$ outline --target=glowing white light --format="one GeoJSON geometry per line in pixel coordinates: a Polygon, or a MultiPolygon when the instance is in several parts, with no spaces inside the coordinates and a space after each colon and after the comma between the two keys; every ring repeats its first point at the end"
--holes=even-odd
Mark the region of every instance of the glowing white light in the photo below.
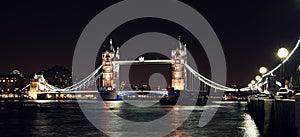
{"type": "Polygon", "coordinates": [[[286,58],[288,56],[289,52],[286,48],[280,48],[277,53],[278,57],[282,59],[286,58]]]}
{"type": "Polygon", "coordinates": [[[265,67],[260,67],[259,72],[259,73],[264,74],[269,70],[265,67]]]}
{"type": "Polygon", "coordinates": [[[254,85],[256,83],[255,80],[251,80],[251,84],[254,85]]]}
{"type": "Polygon", "coordinates": [[[255,78],[256,81],[260,81],[261,80],[261,76],[257,75],[255,78]]]}

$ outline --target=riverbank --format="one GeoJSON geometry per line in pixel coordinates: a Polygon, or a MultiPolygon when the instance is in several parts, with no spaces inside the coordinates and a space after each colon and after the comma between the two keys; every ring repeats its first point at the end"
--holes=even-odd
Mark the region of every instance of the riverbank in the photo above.
{"type": "Polygon", "coordinates": [[[300,136],[300,94],[299,94],[294,98],[296,99],[268,99],[258,98],[250,99],[248,102],[247,106],[248,112],[254,120],[259,129],[260,133],[264,136],[269,137],[269,136],[276,137],[284,137],[282,136],[295,137],[300,136]]]}

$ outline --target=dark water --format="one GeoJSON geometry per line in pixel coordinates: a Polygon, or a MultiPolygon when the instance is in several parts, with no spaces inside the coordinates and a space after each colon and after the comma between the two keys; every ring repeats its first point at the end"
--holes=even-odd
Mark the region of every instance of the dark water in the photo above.
{"type": "MultiPolygon", "coordinates": [[[[50,108],[41,110],[19,109],[13,109],[6,107],[2,104],[0,114],[0,136],[79,136],[107,136],[92,125],[85,117],[78,106],[76,102],[71,101],[67,101],[61,104],[62,109],[52,109],[57,107],[57,102],[43,102],[43,105],[50,108]]],[[[199,106],[194,108],[190,106],[182,106],[176,107],[176,109],[185,110],[193,109],[193,111],[188,119],[177,129],[169,134],[168,136],[205,136],[212,137],[210,136],[221,137],[238,137],[247,136],[251,137],[260,136],[256,126],[250,116],[244,112],[245,103],[235,102],[222,102],[221,106],[216,114],[209,124],[202,128],[198,127],[198,121],[204,108],[199,106]]],[[[158,104],[150,109],[142,108],[137,111],[125,103],[123,102],[109,102],[110,110],[121,117],[125,118],[132,121],[150,121],[160,117],[167,113],[170,109],[175,109],[171,106],[161,106],[158,104]]],[[[117,127],[120,123],[115,119],[107,119],[112,124],[104,125],[112,128],[117,127]]],[[[117,136],[122,136],[122,133],[118,133],[117,136]]]]}

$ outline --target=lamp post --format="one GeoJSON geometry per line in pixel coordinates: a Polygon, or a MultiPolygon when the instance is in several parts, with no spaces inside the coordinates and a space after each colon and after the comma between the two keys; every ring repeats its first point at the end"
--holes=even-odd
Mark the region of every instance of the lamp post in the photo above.
{"type": "Polygon", "coordinates": [[[252,85],[253,87],[255,85],[256,81],[255,80],[251,80],[250,82],[252,85]]]}
{"type": "Polygon", "coordinates": [[[286,57],[288,56],[289,52],[286,48],[280,48],[277,53],[278,56],[281,60],[281,81],[282,85],[280,86],[284,87],[285,85],[284,70],[284,62],[283,62],[286,57]]]}
{"type": "Polygon", "coordinates": [[[268,69],[265,67],[263,66],[259,68],[259,73],[260,73],[262,77],[261,76],[262,79],[262,83],[263,81],[262,86],[262,90],[264,93],[265,87],[265,85],[263,85],[265,78],[263,76],[266,72],[267,74],[268,69]]]}
{"type": "Polygon", "coordinates": [[[253,85],[257,82],[255,80],[251,80],[251,84],[253,85]]]}
{"type": "Polygon", "coordinates": [[[262,66],[261,68],[260,66],[259,73],[262,75],[264,75],[268,70],[266,67],[262,66]]]}
{"type": "Polygon", "coordinates": [[[258,83],[260,81],[262,77],[259,75],[258,74],[255,78],[255,79],[258,83]]]}

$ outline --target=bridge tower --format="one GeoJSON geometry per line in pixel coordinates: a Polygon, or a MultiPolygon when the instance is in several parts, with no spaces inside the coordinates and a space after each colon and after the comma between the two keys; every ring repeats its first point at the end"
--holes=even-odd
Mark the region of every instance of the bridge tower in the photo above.
{"type": "Polygon", "coordinates": [[[187,59],[186,56],[186,45],[183,45],[179,40],[180,47],[175,50],[172,50],[171,54],[172,60],[172,88],[174,88],[174,90],[185,90],[186,88],[186,71],[185,64],[187,59]]]}
{"type": "Polygon", "coordinates": [[[38,75],[36,73],[33,79],[31,79],[30,84],[29,96],[33,99],[37,99],[37,94],[36,92],[44,91],[47,89],[45,88],[47,83],[44,77],[42,76],[44,75],[38,75]]]}
{"type": "Polygon", "coordinates": [[[103,72],[102,79],[103,77],[102,83],[102,87],[104,87],[108,89],[109,90],[113,90],[113,66],[112,62],[114,57],[114,53],[110,52],[108,50],[106,51],[102,54],[102,66],[103,72]]]}
{"type": "Polygon", "coordinates": [[[120,58],[119,51],[119,46],[115,52],[113,45],[112,40],[110,40],[110,50],[106,50],[103,54],[102,52],[102,66],[103,72],[102,87],[108,88],[106,89],[110,91],[113,90],[118,90],[119,88],[119,68],[120,68],[119,64],[113,64],[112,61],[120,58]]]}

